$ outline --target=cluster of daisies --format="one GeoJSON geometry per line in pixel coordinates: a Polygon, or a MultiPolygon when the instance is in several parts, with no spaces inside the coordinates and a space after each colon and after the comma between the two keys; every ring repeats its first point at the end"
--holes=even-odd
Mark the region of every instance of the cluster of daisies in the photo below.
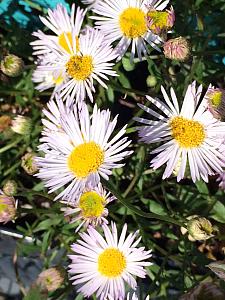
{"type": "MultiPolygon", "coordinates": [[[[116,129],[118,115],[112,119],[110,110],[100,110],[95,104],[91,115],[84,100],[88,99],[93,102],[96,82],[106,88],[110,76],[118,76],[113,69],[115,62],[121,59],[130,47],[131,61],[136,54],[140,60],[149,53],[149,46],[159,51],[168,34],[174,23],[174,13],[173,8],[166,9],[170,0],[113,0],[83,0],[88,6],[86,11],[73,5],[70,13],[60,4],[53,10],[49,10],[47,17],[40,17],[44,25],[51,31],[51,35],[39,31],[34,33],[36,40],[31,42],[36,56],[37,69],[33,72],[33,81],[38,83],[37,89],[41,91],[54,87],[53,95],[43,112],[43,128],[39,149],[42,155],[36,159],[39,170],[37,176],[44,182],[50,193],[56,192],[55,200],[62,201],[64,214],[73,222],[79,223],[77,231],[84,225],[85,231],[80,234],[80,239],[72,245],[73,255],[69,256],[71,260],[69,271],[73,284],[77,286],[77,291],[88,297],[95,293],[100,300],[110,300],[137,299],[137,295],[132,293],[126,296],[125,282],[134,291],[137,287],[136,277],[144,278],[146,274],[145,266],[150,266],[151,251],[147,251],[138,245],[141,239],[137,232],[127,235],[127,224],[123,226],[120,237],[114,222],[109,226],[106,218],[108,214],[106,205],[116,198],[103,187],[101,178],[108,181],[113,169],[123,167],[123,160],[132,154],[131,141],[125,136],[126,126],[119,130],[116,129]],[[95,20],[95,28],[83,25],[88,9],[91,19],[95,20]],[[104,237],[95,229],[96,225],[101,225],[104,237]]],[[[193,181],[201,179],[207,181],[209,175],[222,172],[225,165],[224,150],[225,124],[218,117],[224,103],[224,92],[211,86],[205,95],[202,95],[202,87],[193,82],[187,89],[181,109],[173,89],[167,94],[162,86],[163,101],[146,96],[150,103],[146,106],[140,104],[141,108],[150,115],[152,119],[136,118],[137,121],[145,125],[138,127],[140,140],[148,144],[157,143],[157,148],[151,152],[154,157],[150,163],[154,170],[166,164],[163,179],[175,173],[178,181],[189,173],[193,181]]]]}

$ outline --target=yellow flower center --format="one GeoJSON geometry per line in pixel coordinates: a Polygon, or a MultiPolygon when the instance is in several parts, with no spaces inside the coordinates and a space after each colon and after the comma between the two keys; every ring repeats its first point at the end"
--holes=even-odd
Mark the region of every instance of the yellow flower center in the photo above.
{"type": "Polygon", "coordinates": [[[129,38],[136,38],[141,36],[146,33],[148,28],[147,27],[145,18],[145,14],[141,9],[133,7],[132,7],[125,9],[122,13],[119,18],[119,25],[121,30],[123,34],[124,35],[129,38]]]}
{"type": "Polygon", "coordinates": [[[62,75],[60,75],[57,77],[56,77],[53,75],[52,79],[56,86],[57,85],[58,85],[62,83],[64,79],[62,75]]]}
{"type": "Polygon", "coordinates": [[[69,45],[71,46],[72,49],[72,36],[71,32],[67,32],[66,34],[65,32],[61,34],[58,37],[58,42],[61,47],[69,53],[71,54],[71,52],[69,45]],[[67,40],[68,38],[69,44],[68,46],[68,44],[67,40]],[[67,36],[67,39],[66,38],[67,36]]]}
{"type": "Polygon", "coordinates": [[[203,125],[197,121],[195,121],[183,118],[183,117],[178,116],[173,118],[170,122],[170,126],[172,131],[172,136],[178,143],[180,147],[187,148],[192,148],[200,146],[203,142],[206,136],[205,133],[203,125]]]}
{"type": "Polygon", "coordinates": [[[165,12],[153,10],[147,13],[147,18],[150,22],[149,29],[152,29],[150,30],[154,31],[158,29],[163,29],[167,27],[169,13],[167,12],[165,12]]]}
{"type": "Polygon", "coordinates": [[[99,145],[94,142],[87,142],[89,143],[84,143],[74,148],[74,149],[71,153],[68,158],[68,166],[70,170],[74,173],[76,177],[80,178],[84,178],[86,177],[91,173],[96,172],[103,162],[104,160],[104,153],[101,149],[99,145]]]}
{"type": "Polygon", "coordinates": [[[6,204],[2,203],[0,203],[0,213],[2,213],[6,210],[8,206],[6,204]]]}
{"type": "Polygon", "coordinates": [[[98,260],[98,271],[99,271],[101,275],[111,278],[114,278],[121,275],[127,265],[126,260],[122,252],[115,248],[110,248],[106,249],[99,255],[98,260]]]}
{"type": "Polygon", "coordinates": [[[101,216],[103,212],[104,209],[105,199],[98,194],[98,193],[94,191],[90,191],[82,194],[79,201],[79,206],[82,212],[82,215],[86,218],[90,218],[94,217],[96,218],[101,216]]]}
{"type": "Polygon", "coordinates": [[[214,92],[213,92],[210,98],[212,105],[217,108],[221,105],[222,101],[222,92],[220,91],[216,91],[214,92]]]}
{"type": "Polygon", "coordinates": [[[91,56],[86,55],[82,56],[78,55],[73,55],[69,60],[66,65],[67,71],[68,74],[76,80],[85,80],[90,76],[92,72],[94,67],[93,64],[93,60],[91,56]]]}

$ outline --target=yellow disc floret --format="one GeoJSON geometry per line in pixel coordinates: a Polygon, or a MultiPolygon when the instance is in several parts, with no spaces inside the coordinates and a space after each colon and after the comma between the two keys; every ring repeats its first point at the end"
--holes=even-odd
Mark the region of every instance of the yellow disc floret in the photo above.
{"type": "Polygon", "coordinates": [[[109,248],[107,249],[106,249],[99,255],[98,260],[98,271],[99,271],[101,275],[111,278],[114,278],[121,275],[127,265],[126,260],[122,252],[119,250],[115,248],[109,248]]]}
{"type": "Polygon", "coordinates": [[[83,217],[88,218],[97,218],[101,216],[104,210],[105,199],[98,194],[98,193],[94,191],[90,191],[82,194],[79,201],[79,207],[81,210],[83,217]]]}
{"type": "Polygon", "coordinates": [[[93,65],[93,60],[91,56],[86,55],[82,56],[78,55],[73,55],[66,64],[66,67],[68,75],[79,81],[82,80],[82,81],[87,79],[91,74],[93,70],[94,66],[93,65]]]}
{"type": "Polygon", "coordinates": [[[149,25],[149,30],[150,28],[153,32],[160,29],[161,30],[167,27],[168,20],[169,14],[169,12],[166,12],[153,10],[147,13],[147,18],[149,25]]]}
{"type": "Polygon", "coordinates": [[[61,34],[58,37],[58,41],[60,46],[65,49],[68,53],[71,53],[71,51],[69,46],[70,45],[72,49],[72,36],[71,32],[67,32],[66,34],[65,32],[61,34]],[[68,43],[67,41],[68,38],[68,43]],[[66,38],[67,36],[67,40],[66,38]],[[69,41],[69,45],[68,44],[69,41]]]}
{"type": "Polygon", "coordinates": [[[119,25],[123,35],[129,38],[136,38],[141,36],[147,32],[147,26],[145,18],[145,14],[142,10],[138,8],[131,7],[126,9],[122,12],[122,13],[119,18],[119,25]]]}
{"type": "Polygon", "coordinates": [[[200,122],[192,120],[187,119],[180,116],[178,116],[173,118],[170,122],[170,126],[172,131],[172,137],[176,140],[180,147],[186,148],[190,148],[199,147],[203,142],[206,136],[205,133],[203,125],[200,122]]]}
{"type": "Polygon", "coordinates": [[[104,153],[101,149],[99,145],[94,142],[87,142],[89,143],[84,143],[74,148],[74,149],[71,153],[68,158],[68,166],[70,170],[74,173],[76,177],[80,178],[84,178],[88,176],[90,174],[97,171],[99,167],[100,167],[104,160],[104,153]]]}
{"type": "Polygon", "coordinates": [[[222,101],[222,92],[220,91],[216,91],[214,92],[213,92],[210,98],[212,105],[217,108],[221,105],[222,101]]]}

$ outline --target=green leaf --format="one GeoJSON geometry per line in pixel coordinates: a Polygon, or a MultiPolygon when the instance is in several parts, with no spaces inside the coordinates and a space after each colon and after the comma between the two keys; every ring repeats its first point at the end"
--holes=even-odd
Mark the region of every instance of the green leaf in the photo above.
{"type": "Polygon", "coordinates": [[[159,215],[166,215],[166,212],[163,206],[159,203],[153,200],[150,200],[149,208],[151,212],[155,213],[159,215]]]}
{"type": "Polygon", "coordinates": [[[23,299],[24,300],[47,300],[48,296],[47,298],[47,295],[43,295],[41,292],[41,291],[40,287],[34,286],[36,287],[31,288],[28,293],[23,299]]]}
{"type": "Polygon", "coordinates": [[[206,184],[206,183],[201,180],[202,181],[197,181],[195,184],[198,190],[201,194],[205,194],[208,195],[209,193],[208,188],[206,184]]]}
{"type": "Polygon", "coordinates": [[[61,222],[61,218],[57,218],[55,215],[52,220],[51,218],[50,220],[50,218],[39,223],[39,224],[35,229],[33,232],[36,232],[49,229],[50,228],[53,226],[57,225],[61,222]]]}
{"type": "Polygon", "coordinates": [[[215,220],[222,223],[225,223],[225,206],[219,201],[217,202],[216,202],[212,209],[212,213],[211,217],[215,220]]]}

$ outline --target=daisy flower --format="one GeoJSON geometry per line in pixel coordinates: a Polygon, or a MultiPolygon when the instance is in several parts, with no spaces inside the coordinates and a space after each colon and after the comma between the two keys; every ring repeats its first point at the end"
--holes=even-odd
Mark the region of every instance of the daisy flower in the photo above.
{"type": "Polygon", "coordinates": [[[138,121],[147,125],[139,128],[139,135],[142,141],[149,144],[163,142],[163,144],[150,153],[157,155],[151,162],[151,167],[157,169],[166,163],[166,168],[163,175],[163,179],[168,178],[176,167],[180,165],[177,176],[177,182],[184,178],[186,167],[189,166],[191,177],[194,182],[201,178],[207,182],[208,180],[208,175],[213,175],[220,172],[225,165],[224,149],[223,144],[225,133],[225,124],[214,118],[212,114],[207,109],[207,100],[204,96],[202,102],[199,101],[202,93],[202,85],[197,90],[195,81],[188,88],[180,111],[175,91],[171,88],[170,94],[172,102],[163,87],[161,89],[164,97],[165,103],[158,99],[154,99],[149,96],[147,98],[157,109],[157,111],[140,104],[139,106],[154,118],[151,120],[140,118],[135,118],[138,121]]]}
{"type": "MultiPolygon", "coordinates": [[[[94,81],[95,80],[107,90],[107,86],[104,82],[104,80],[108,80],[108,76],[117,76],[116,72],[112,70],[114,63],[110,62],[116,58],[116,55],[110,45],[106,42],[103,34],[95,29],[88,27],[84,34],[72,41],[71,49],[70,53],[62,49],[56,44],[52,44],[52,50],[56,54],[56,59],[54,63],[39,66],[39,70],[44,72],[49,71],[65,74],[68,79],[67,81],[61,85],[59,90],[61,97],[65,98],[72,97],[69,99],[73,99],[76,97],[77,101],[83,101],[87,95],[93,103],[93,97],[92,92],[95,92],[94,81]]],[[[72,105],[68,102],[68,106],[72,105]]]]}
{"type": "Polygon", "coordinates": [[[48,9],[48,15],[45,17],[40,16],[42,23],[50,30],[55,34],[51,35],[47,35],[40,31],[34,32],[33,35],[38,38],[36,41],[31,42],[34,51],[34,55],[42,55],[48,53],[52,51],[51,47],[52,43],[56,43],[60,48],[69,53],[71,52],[71,45],[74,38],[78,37],[80,32],[83,21],[86,11],[78,7],[75,10],[75,4],[73,4],[71,8],[71,12],[69,15],[66,9],[62,4],[58,4],[54,10],[48,9]]]}
{"type": "Polygon", "coordinates": [[[84,225],[86,228],[90,223],[92,226],[96,226],[99,224],[105,223],[107,224],[108,222],[105,217],[108,215],[108,211],[105,207],[108,203],[116,199],[114,196],[110,196],[109,192],[107,193],[104,189],[101,184],[97,184],[99,185],[94,188],[86,188],[80,197],[78,201],[66,203],[64,202],[67,206],[66,208],[61,208],[64,212],[65,216],[69,216],[71,219],[71,223],[81,220],[81,224],[77,227],[76,232],[84,225]]]}
{"type": "Polygon", "coordinates": [[[112,223],[111,228],[104,224],[103,228],[105,239],[91,226],[88,228],[87,233],[81,233],[80,236],[82,238],[72,245],[72,249],[75,253],[75,255],[69,255],[72,262],[69,266],[69,272],[72,276],[73,285],[78,285],[78,292],[81,292],[85,297],[89,297],[95,293],[97,297],[101,300],[111,297],[115,300],[121,300],[125,298],[125,282],[134,289],[136,288],[137,284],[134,276],[145,278],[146,273],[145,266],[150,266],[152,263],[144,261],[151,257],[151,251],[145,251],[144,247],[136,248],[140,241],[141,237],[137,239],[138,231],[134,233],[130,233],[126,239],[127,226],[126,223],[123,227],[122,232],[119,238],[115,223],[112,223]]]}
{"type": "Polygon", "coordinates": [[[76,105],[72,109],[68,110],[61,101],[60,106],[60,118],[51,119],[51,113],[47,115],[50,120],[46,128],[44,127],[40,150],[44,151],[45,156],[37,158],[37,163],[39,167],[39,173],[36,175],[45,182],[46,187],[50,188],[50,193],[66,185],[68,185],[55,199],[60,198],[73,201],[83,192],[85,187],[89,186],[93,187],[97,186],[100,181],[100,176],[107,180],[112,173],[112,169],[119,168],[123,166],[120,161],[133,152],[125,150],[131,142],[126,137],[121,138],[125,133],[127,124],[115,135],[111,138],[117,122],[117,116],[110,122],[111,114],[109,110],[104,110],[100,111],[95,104],[92,116],[89,115],[87,105],[83,103],[79,110],[76,105]],[[60,132],[54,130],[59,119],[60,132]],[[50,130],[51,123],[53,123],[53,131],[50,130]]]}
{"type": "Polygon", "coordinates": [[[169,12],[162,12],[170,1],[168,0],[164,1],[160,0],[154,0],[150,1],[146,0],[117,0],[113,1],[107,0],[99,0],[97,6],[93,8],[93,11],[100,16],[91,16],[92,19],[96,20],[96,27],[100,29],[111,43],[115,41],[120,40],[115,49],[118,54],[118,60],[122,58],[130,45],[131,45],[131,59],[134,58],[136,51],[140,60],[142,59],[142,53],[146,56],[149,52],[147,46],[148,43],[149,45],[160,52],[158,45],[161,44],[162,40],[159,36],[153,32],[155,28],[160,29],[168,22],[167,14],[169,16],[169,12]],[[166,14],[166,17],[163,15],[166,14]]]}

